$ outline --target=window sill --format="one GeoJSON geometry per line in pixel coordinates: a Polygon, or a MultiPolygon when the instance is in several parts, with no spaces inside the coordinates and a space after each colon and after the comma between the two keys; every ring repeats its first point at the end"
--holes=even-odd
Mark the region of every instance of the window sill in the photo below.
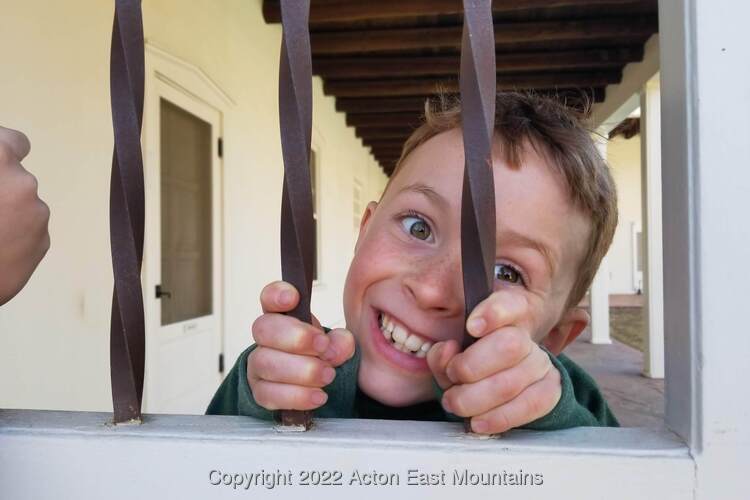
{"type": "MultiPolygon", "coordinates": [[[[353,474],[379,472],[396,474],[401,482],[393,488],[415,492],[407,483],[410,468],[436,474],[444,471],[448,486],[452,484],[454,471],[475,473],[540,473],[544,477],[542,486],[464,486],[466,494],[480,494],[487,489],[502,489],[504,495],[534,496],[534,492],[563,493],[559,498],[600,498],[605,492],[608,500],[642,497],[646,492],[650,498],[687,498],[693,489],[693,463],[687,447],[670,431],[632,428],[580,428],[554,432],[512,431],[501,437],[486,439],[465,435],[460,424],[433,422],[406,422],[371,420],[319,419],[314,429],[305,433],[278,431],[274,425],[245,417],[146,415],[144,425],[111,426],[109,413],[14,410],[0,410],[0,468],[7,479],[1,489],[10,488],[12,498],[40,497],[38,487],[50,493],[86,491],[85,497],[124,498],[136,492],[200,498],[233,486],[212,485],[208,477],[212,470],[233,474],[292,470],[295,486],[276,486],[292,497],[304,491],[307,497],[330,497],[331,492],[352,495],[350,490],[383,494],[387,490],[349,483],[353,474]],[[344,486],[306,488],[299,485],[301,471],[341,471],[344,486]],[[43,477],[43,484],[33,479],[43,477]]],[[[448,495],[449,488],[438,486],[420,486],[448,495]]],[[[264,486],[249,487],[259,492],[264,486]]]]}

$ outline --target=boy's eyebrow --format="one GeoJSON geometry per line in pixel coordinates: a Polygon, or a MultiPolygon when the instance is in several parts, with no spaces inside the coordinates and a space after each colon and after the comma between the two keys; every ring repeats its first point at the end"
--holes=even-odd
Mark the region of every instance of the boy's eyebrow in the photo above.
{"type": "Polygon", "coordinates": [[[499,232],[497,236],[499,248],[503,243],[508,244],[515,244],[537,250],[543,257],[547,266],[550,276],[554,276],[557,268],[555,255],[548,247],[539,241],[517,232],[510,230],[499,232]]]}
{"type": "Polygon", "coordinates": [[[449,207],[449,203],[443,196],[438,193],[431,187],[422,183],[416,182],[403,187],[398,193],[402,193],[406,191],[413,191],[421,194],[432,200],[435,203],[446,209],[449,207]]]}

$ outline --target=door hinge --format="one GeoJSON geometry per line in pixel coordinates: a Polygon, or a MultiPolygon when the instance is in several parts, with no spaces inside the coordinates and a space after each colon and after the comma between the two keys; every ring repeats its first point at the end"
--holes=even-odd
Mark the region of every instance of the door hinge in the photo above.
{"type": "Polygon", "coordinates": [[[219,373],[224,373],[224,357],[223,353],[220,353],[219,356],[219,373]]]}
{"type": "Polygon", "coordinates": [[[219,137],[217,143],[217,148],[218,156],[219,158],[223,158],[223,138],[219,137]]]}

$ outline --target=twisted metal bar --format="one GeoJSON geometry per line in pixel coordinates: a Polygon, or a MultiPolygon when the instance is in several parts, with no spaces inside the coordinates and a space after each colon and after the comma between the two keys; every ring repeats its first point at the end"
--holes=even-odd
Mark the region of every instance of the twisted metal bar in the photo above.
{"type": "Polygon", "coordinates": [[[140,139],[142,124],[144,92],[144,47],[141,0],[116,0],[111,50],[110,82],[114,145],[110,191],[110,235],[114,280],[110,340],[110,363],[114,418],[115,423],[140,420],[144,373],[144,358],[145,352],[143,299],[140,277],[143,254],[144,228],[144,188],[142,155],[140,139]]]}
{"type": "MultiPolygon", "coordinates": [[[[460,77],[460,86],[462,106],[462,126],[465,156],[465,165],[463,183],[461,221],[461,248],[466,319],[476,305],[492,293],[496,238],[494,183],[492,167],[491,150],[494,126],[496,82],[494,36],[491,0],[464,0],[464,17],[460,77]]],[[[463,345],[464,350],[474,342],[475,338],[464,332],[463,345]]],[[[471,432],[470,418],[464,420],[464,430],[471,432]]]]}
{"type": "MultiPolygon", "coordinates": [[[[492,167],[491,149],[494,127],[496,84],[494,35],[491,0],[464,0],[464,17],[460,75],[460,85],[462,108],[462,126],[465,156],[465,165],[463,183],[461,221],[461,249],[466,319],[476,306],[492,292],[496,237],[494,182],[492,167]]],[[[477,340],[464,331],[463,350],[477,340]]],[[[470,418],[464,420],[464,431],[471,432],[470,418]]]]}
{"type": "MultiPolygon", "coordinates": [[[[465,155],[461,220],[462,262],[466,318],[473,309],[492,292],[496,237],[494,184],[491,155],[495,111],[496,85],[494,36],[491,0],[464,0],[464,17],[460,77],[460,85],[462,108],[462,124],[465,155]]],[[[475,339],[465,332],[462,347],[467,348],[475,339]]]]}
{"type": "MultiPolygon", "coordinates": [[[[283,30],[280,61],[279,95],[280,128],[284,169],[284,180],[282,196],[281,229],[282,273],[283,280],[292,284],[299,291],[300,301],[297,307],[288,314],[304,322],[311,323],[310,306],[314,249],[313,212],[309,160],[310,156],[312,117],[312,72],[309,29],[308,31],[309,0],[282,0],[280,5],[283,30]]],[[[282,425],[301,426],[308,430],[312,424],[312,413],[308,411],[283,410],[275,413],[276,418],[282,425]]]]}

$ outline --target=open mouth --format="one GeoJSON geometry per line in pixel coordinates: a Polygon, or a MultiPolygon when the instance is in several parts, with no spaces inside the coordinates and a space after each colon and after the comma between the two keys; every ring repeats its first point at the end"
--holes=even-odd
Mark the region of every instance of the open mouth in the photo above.
{"type": "Polygon", "coordinates": [[[404,353],[409,354],[417,358],[425,358],[429,350],[432,346],[433,342],[427,340],[414,333],[409,331],[409,329],[389,315],[381,311],[378,315],[378,323],[380,330],[384,337],[395,349],[404,353]]]}

